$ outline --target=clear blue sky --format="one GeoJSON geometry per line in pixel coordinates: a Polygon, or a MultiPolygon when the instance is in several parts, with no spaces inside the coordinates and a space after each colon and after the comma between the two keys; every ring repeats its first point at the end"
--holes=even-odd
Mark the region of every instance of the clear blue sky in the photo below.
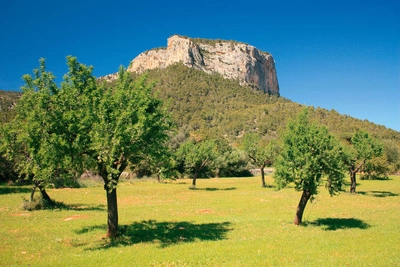
{"type": "Polygon", "coordinates": [[[244,42],[271,53],[275,59],[281,95],[295,102],[321,108],[334,109],[340,113],[367,120],[400,131],[400,0],[357,1],[347,0],[287,1],[283,0],[263,1],[206,1],[87,1],[83,0],[57,1],[6,0],[0,2],[0,90],[18,90],[23,83],[21,77],[38,66],[39,58],[46,57],[47,68],[57,76],[57,81],[61,81],[63,74],[67,72],[65,56],[70,55],[77,56],[80,62],[94,66],[94,75],[99,76],[116,72],[120,65],[128,66],[130,61],[142,52],[152,48],[166,46],[168,37],[174,34],[204,38],[234,40],[244,42]]]}

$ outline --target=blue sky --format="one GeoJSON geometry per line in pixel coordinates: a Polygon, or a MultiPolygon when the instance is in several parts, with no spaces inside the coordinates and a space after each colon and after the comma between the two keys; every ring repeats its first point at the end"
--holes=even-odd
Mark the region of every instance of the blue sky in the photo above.
{"type": "Polygon", "coordinates": [[[168,37],[174,34],[201,38],[233,40],[247,43],[272,54],[275,59],[281,95],[295,102],[325,109],[334,109],[340,113],[367,120],[400,131],[400,1],[396,0],[296,1],[281,0],[265,1],[172,1],[88,1],[82,0],[58,1],[2,0],[0,6],[0,90],[18,90],[23,84],[21,77],[38,66],[39,57],[46,58],[47,68],[55,74],[59,82],[67,71],[65,56],[70,55],[77,56],[80,62],[94,66],[94,75],[100,76],[116,72],[120,65],[128,66],[130,61],[143,51],[153,48],[166,46],[168,37]]]}

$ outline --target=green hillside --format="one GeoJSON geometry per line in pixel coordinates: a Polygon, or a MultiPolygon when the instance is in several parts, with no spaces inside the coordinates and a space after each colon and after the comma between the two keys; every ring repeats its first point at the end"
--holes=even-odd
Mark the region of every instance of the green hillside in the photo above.
{"type": "MultiPolygon", "coordinates": [[[[221,75],[217,74],[210,75],[198,70],[186,67],[181,64],[176,64],[161,70],[152,70],[148,72],[148,80],[156,82],[155,90],[168,106],[177,125],[190,133],[195,133],[207,137],[224,136],[233,141],[245,132],[257,132],[267,136],[274,137],[285,127],[287,120],[297,115],[304,106],[281,97],[265,94],[250,87],[242,86],[236,81],[224,79],[221,75]]],[[[347,115],[342,115],[334,110],[328,110],[317,107],[309,107],[311,116],[321,124],[326,125],[334,134],[344,137],[350,135],[357,129],[363,129],[379,139],[391,140],[400,145],[400,132],[363,120],[356,119],[347,115]]]]}

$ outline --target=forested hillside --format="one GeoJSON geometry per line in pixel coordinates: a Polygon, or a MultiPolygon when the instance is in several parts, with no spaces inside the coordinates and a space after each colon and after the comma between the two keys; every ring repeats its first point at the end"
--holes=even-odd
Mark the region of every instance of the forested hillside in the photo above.
{"type": "MultiPolygon", "coordinates": [[[[263,135],[274,137],[283,129],[289,119],[296,116],[304,106],[284,98],[266,94],[248,87],[240,86],[237,81],[228,80],[217,74],[209,75],[201,71],[186,67],[180,64],[175,64],[165,69],[148,71],[148,80],[156,82],[154,89],[167,105],[177,126],[189,132],[199,134],[205,137],[219,137],[224,136],[233,141],[246,132],[257,132],[263,135]]],[[[400,145],[400,132],[363,120],[356,119],[348,115],[342,115],[334,110],[328,110],[317,107],[308,107],[310,116],[320,123],[327,126],[332,133],[341,137],[349,136],[358,129],[365,130],[379,139],[390,140],[400,145]]]]}

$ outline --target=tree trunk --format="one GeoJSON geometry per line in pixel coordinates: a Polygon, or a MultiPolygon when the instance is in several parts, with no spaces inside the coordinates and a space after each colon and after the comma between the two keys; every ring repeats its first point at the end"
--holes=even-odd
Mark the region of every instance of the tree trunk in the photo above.
{"type": "Polygon", "coordinates": [[[350,189],[350,193],[356,193],[356,172],[357,174],[356,170],[351,170],[350,173],[351,184],[350,189]]]}
{"type": "Polygon", "coordinates": [[[106,190],[107,199],[108,217],[108,223],[106,237],[115,237],[117,236],[118,228],[118,216],[117,201],[117,197],[116,188],[114,188],[110,191],[106,190]]]}
{"type": "Polygon", "coordinates": [[[31,192],[30,198],[30,202],[33,202],[34,196],[37,186],[35,185],[34,185],[31,192]]]}
{"type": "Polygon", "coordinates": [[[44,199],[50,203],[54,203],[52,199],[51,201],[51,199],[47,193],[44,187],[43,186],[39,186],[40,191],[43,199],[44,199]]]}
{"type": "Polygon", "coordinates": [[[195,187],[196,187],[196,182],[197,176],[195,175],[192,180],[192,186],[195,187]]]}
{"type": "Polygon", "coordinates": [[[262,183],[262,187],[266,187],[265,176],[264,171],[264,167],[261,167],[261,175],[262,183]]]}
{"type": "Polygon", "coordinates": [[[302,219],[303,213],[307,203],[311,196],[311,193],[307,190],[303,190],[303,192],[299,203],[296,211],[296,215],[294,220],[294,224],[297,225],[301,224],[302,223],[302,219]]]}

